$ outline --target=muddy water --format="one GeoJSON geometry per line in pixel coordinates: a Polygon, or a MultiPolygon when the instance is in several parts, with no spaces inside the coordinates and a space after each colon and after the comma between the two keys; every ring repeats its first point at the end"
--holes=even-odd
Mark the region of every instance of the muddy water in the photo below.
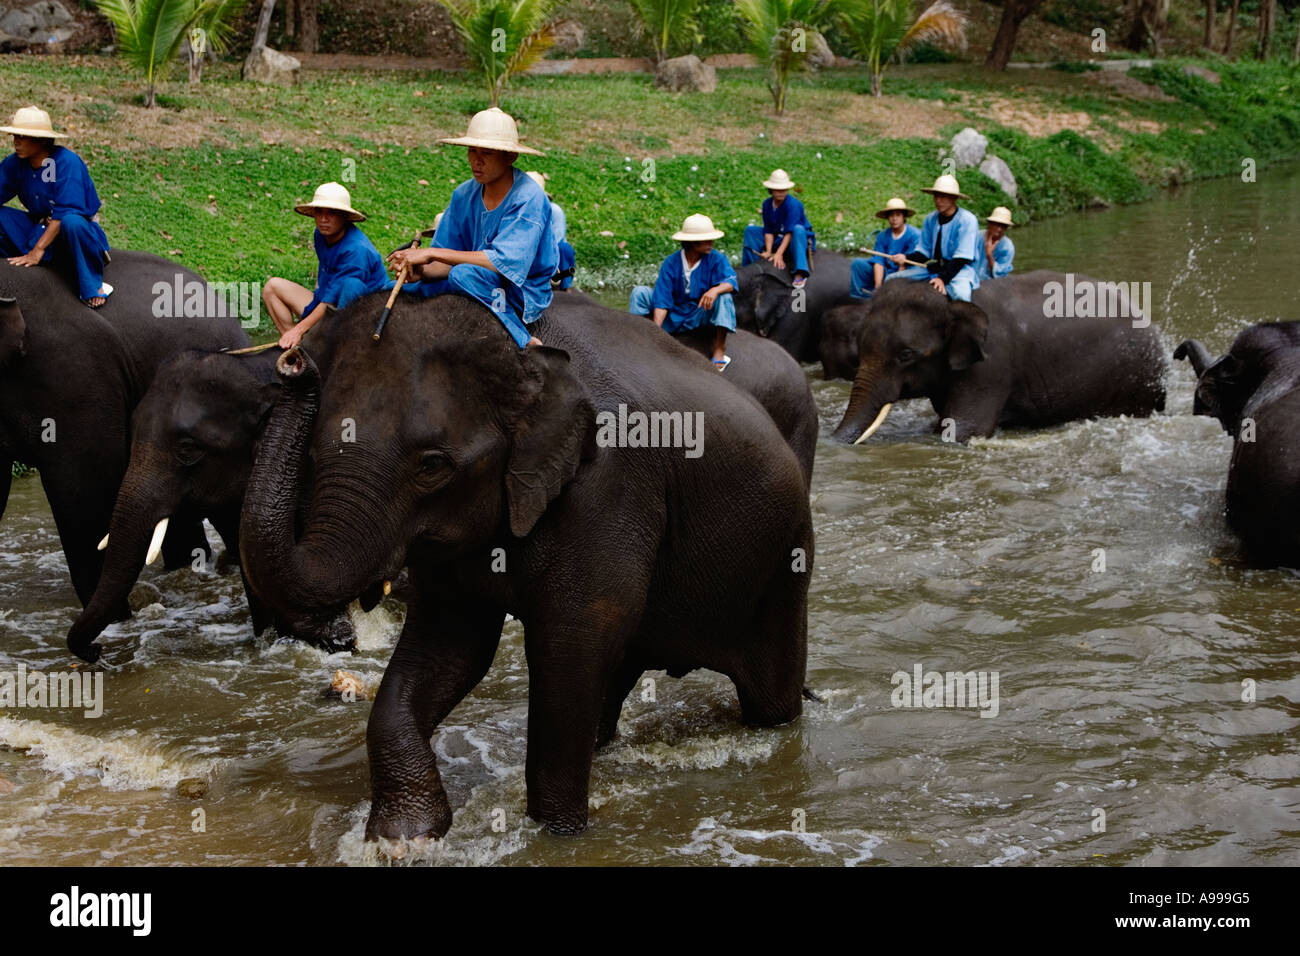
{"type": "MultiPolygon", "coordinates": [[[[811,590],[809,682],[822,696],[796,725],[769,731],[743,728],[730,685],[712,674],[656,680],[654,701],[631,695],[618,740],[596,759],[590,832],[577,839],[550,838],[523,815],[527,675],[518,624],[510,624],[490,675],[448,719],[434,740],[456,818],[448,838],[404,858],[441,864],[1080,864],[1300,863],[1297,727],[1300,717],[1300,581],[1292,571],[1247,571],[1220,515],[1230,442],[1213,421],[1191,417],[1192,375],[1182,364],[1170,370],[1168,413],[1149,420],[1088,422],[950,447],[930,436],[933,414],[924,402],[904,403],[867,447],[820,446],[812,495],[819,553],[811,590]],[[999,678],[996,712],[891,706],[891,674],[922,670],[982,671],[999,678]],[[1243,681],[1254,681],[1254,702],[1243,702],[1243,681]]],[[[360,620],[362,650],[350,657],[250,637],[237,574],[147,571],[148,607],[106,634],[104,716],[26,708],[0,714],[0,775],[16,787],[0,796],[0,857],[8,863],[368,864],[377,858],[361,837],[369,797],[363,733],[370,704],[325,700],[320,693],[340,666],[377,682],[401,623],[402,606],[389,603],[360,620]],[[201,777],[210,789],[199,801],[177,796],[178,781],[201,777]]],[[[1218,353],[1245,322],[1300,318],[1293,291],[1300,237],[1300,169],[1262,171],[1259,183],[1205,183],[1135,208],[1090,213],[1017,231],[1018,266],[1068,269],[1153,285],[1156,321],[1170,346],[1193,334],[1218,353]]],[[[17,481],[0,532],[0,670],[68,668],[62,639],[77,610],[39,483],[17,481]]],[[[825,434],[837,423],[849,385],[821,382],[809,368],[825,434]]]]}

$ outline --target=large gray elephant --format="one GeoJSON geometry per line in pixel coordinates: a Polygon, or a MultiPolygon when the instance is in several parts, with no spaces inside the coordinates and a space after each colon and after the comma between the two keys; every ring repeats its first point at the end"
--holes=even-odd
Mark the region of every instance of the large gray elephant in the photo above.
{"type": "Polygon", "coordinates": [[[862,327],[870,314],[870,300],[836,306],[830,309],[823,315],[819,351],[823,369],[823,375],[826,380],[840,379],[850,381],[855,378],[859,366],[858,341],[862,327]]]}
{"type": "Polygon", "coordinates": [[[837,305],[851,303],[851,259],[829,250],[818,250],[814,257],[814,267],[803,289],[794,289],[792,266],[781,271],[768,261],[758,261],[742,267],[737,272],[739,287],[735,295],[738,328],[749,330],[770,339],[783,347],[800,362],[814,362],[820,359],[821,322],[826,311],[837,305]]]}
{"type": "MultiPolygon", "coordinates": [[[[37,469],[50,505],[76,593],[84,606],[90,600],[98,581],[103,558],[96,546],[106,532],[129,453],[130,416],[164,360],[188,348],[218,349],[249,344],[237,317],[185,316],[171,289],[207,290],[199,275],[156,255],[116,250],[104,276],[117,289],[99,311],[84,306],[67,277],[47,267],[16,268],[0,260],[0,506],[7,502],[12,461],[19,460],[37,469]]],[[[192,549],[208,547],[200,522],[186,521],[170,526],[162,551],[169,568],[190,562],[192,549]]],[[[117,619],[130,614],[125,601],[111,612],[117,619]]]]}
{"type": "Polygon", "coordinates": [[[1164,409],[1165,356],[1148,316],[1129,315],[1137,305],[1111,293],[1110,285],[1084,276],[1038,271],[983,283],[968,303],[952,301],[925,282],[891,279],[873,297],[859,333],[859,365],[847,409],[833,437],[840,442],[861,442],[879,425],[890,404],[900,399],[928,397],[941,418],[935,429],[957,442],[991,434],[997,427],[1044,427],[1084,418],[1125,415],[1146,416],[1164,409]],[[1102,296],[1107,317],[1081,314],[1085,284],[1091,284],[1093,306],[1102,296]],[[1080,297],[1068,299],[1066,315],[1057,315],[1066,289],[1080,297]]]}
{"type": "MultiPolygon", "coordinates": [[[[240,515],[258,436],[281,390],[275,370],[279,349],[251,355],[185,352],[163,363],[133,415],[130,460],[113,508],[104,567],[93,596],[69,631],[68,646],[76,655],[93,662],[101,652],[93,641],[115,618],[115,611],[124,603],[147,560],[153,560],[159,536],[171,523],[210,520],[225,544],[227,554],[238,560],[240,515]]],[[[354,649],[356,637],[347,614],[335,614],[323,619],[274,616],[244,580],[254,634],[273,624],[282,635],[299,637],[331,651],[354,649]]]]}
{"type": "Polygon", "coordinates": [[[240,539],[245,571],[262,597],[287,613],[322,613],[379,590],[405,565],[415,593],[371,714],[368,735],[373,800],[366,830],[368,838],[445,834],[452,819],[429,740],[438,724],[481,679],[492,662],[507,612],[523,622],[529,671],[528,813],[557,833],[577,833],[587,826],[589,777],[594,748],[613,737],[623,701],[645,669],[664,669],[676,677],[703,666],[733,679],[745,721],[768,727],[799,716],[806,654],[806,595],[814,548],[808,496],[799,462],[762,407],[651,325],[589,303],[547,313],[532,329],[547,346],[518,350],[489,311],[464,297],[400,298],[380,344],[370,342],[385,296],[360,298],[313,333],[308,351],[290,350],[279,362],[285,388],[261,439],[245,502],[240,539]],[[300,533],[294,530],[298,488],[309,482],[311,504],[300,533]]]}
{"type": "Polygon", "coordinates": [[[1198,340],[1186,340],[1175,349],[1174,359],[1189,359],[1198,378],[1193,413],[1215,418],[1234,441],[1226,485],[1226,513],[1229,526],[1241,538],[1247,562],[1255,567],[1300,567],[1300,405],[1300,322],[1275,322],[1249,326],[1238,334],[1227,354],[1215,360],[1198,340]]]}

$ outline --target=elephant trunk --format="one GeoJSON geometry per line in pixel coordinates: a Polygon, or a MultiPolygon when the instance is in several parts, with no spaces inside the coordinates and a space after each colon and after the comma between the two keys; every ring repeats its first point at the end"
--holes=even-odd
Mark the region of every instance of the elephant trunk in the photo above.
{"type": "Polygon", "coordinates": [[[120,489],[111,519],[109,533],[101,544],[107,543],[104,565],[94,594],[68,632],[67,641],[69,649],[84,660],[93,661],[99,657],[100,648],[92,643],[110,623],[129,616],[128,596],[148,558],[156,558],[167,520],[178,505],[179,492],[170,473],[173,469],[164,458],[165,453],[150,446],[136,446],[120,489]]]}
{"type": "Polygon", "coordinates": [[[848,406],[841,421],[832,436],[835,441],[846,444],[859,443],[867,438],[881,423],[897,396],[887,385],[882,374],[881,362],[876,361],[862,361],[855,379],[848,406]]]}
{"type": "Polygon", "coordinates": [[[1187,339],[1178,345],[1173,354],[1175,360],[1189,359],[1197,378],[1201,377],[1207,367],[1213,364],[1213,358],[1203,344],[1194,339],[1187,339]]]}
{"type": "Polygon", "coordinates": [[[359,503],[375,499],[374,486],[362,488],[355,478],[318,481],[301,539],[295,540],[294,527],[303,470],[320,405],[320,374],[308,355],[297,348],[283,353],[276,367],[284,387],[259,442],[245,498],[240,529],[241,560],[247,578],[259,598],[296,626],[325,619],[362,593],[383,570],[385,555],[377,545],[367,549],[364,542],[389,540],[372,526],[380,518],[368,518],[360,513],[359,503]]]}

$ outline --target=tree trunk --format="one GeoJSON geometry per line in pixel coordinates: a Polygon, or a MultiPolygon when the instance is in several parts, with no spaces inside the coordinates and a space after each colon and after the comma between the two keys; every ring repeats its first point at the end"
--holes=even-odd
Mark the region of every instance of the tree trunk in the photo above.
{"type": "Polygon", "coordinates": [[[871,83],[871,93],[873,97],[882,97],[882,75],[880,71],[873,71],[871,83]]]}
{"type": "MultiPolygon", "coordinates": [[[[1297,25],[1297,33],[1295,46],[1293,52],[1292,59],[1293,63],[1300,63],[1300,22],[1298,22],[1297,25]]],[[[1298,21],[1300,21],[1300,13],[1299,11],[1297,14],[1298,21]]]]}
{"type": "Polygon", "coordinates": [[[984,65],[986,69],[996,71],[1005,70],[1013,52],[1019,28],[1022,22],[1042,4],[1043,0],[1006,0],[997,32],[984,65]]]}
{"type": "Polygon", "coordinates": [[[1216,0],[1206,0],[1205,7],[1205,29],[1203,43],[1203,47],[1207,49],[1213,49],[1215,20],[1217,15],[1217,7],[1216,0]]]}
{"type": "Polygon", "coordinates": [[[256,51],[266,47],[269,35],[270,23],[276,0],[264,0],[256,29],[251,50],[256,51]]]}
{"type": "Polygon", "coordinates": [[[1258,60],[1267,60],[1274,31],[1276,12],[1276,0],[1261,0],[1259,9],[1256,54],[1258,60]]]}
{"type": "Polygon", "coordinates": [[[1233,0],[1229,16],[1225,43],[1223,51],[1224,54],[1230,56],[1232,52],[1232,47],[1238,15],[1240,0],[1233,0]]]}
{"type": "Polygon", "coordinates": [[[298,48],[305,53],[317,53],[319,42],[318,11],[318,0],[298,0],[299,30],[299,39],[298,48]]]}
{"type": "Polygon", "coordinates": [[[1149,43],[1155,53],[1159,55],[1163,32],[1167,21],[1170,0],[1136,0],[1131,4],[1132,14],[1131,24],[1126,44],[1131,50],[1145,51],[1149,43]]]}
{"type": "Polygon", "coordinates": [[[297,22],[299,18],[298,4],[298,0],[286,0],[285,5],[285,36],[288,38],[294,38],[297,33],[297,22]]]}

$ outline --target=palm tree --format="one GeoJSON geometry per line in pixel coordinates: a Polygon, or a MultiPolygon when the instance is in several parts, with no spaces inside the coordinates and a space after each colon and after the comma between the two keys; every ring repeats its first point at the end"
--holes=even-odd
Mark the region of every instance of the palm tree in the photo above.
{"type": "Polygon", "coordinates": [[[482,74],[488,88],[490,106],[496,106],[511,75],[526,70],[538,61],[554,42],[552,14],[561,0],[438,0],[448,11],[461,37],[473,69],[482,74]]]}
{"type": "Polygon", "coordinates": [[[192,83],[201,82],[201,77],[204,52],[209,49],[216,53],[225,53],[234,34],[234,21],[240,17],[251,0],[210,0],[210,2],[199,2],[202,12],[188,33],[186,46],[189,60],[189,78],[192,83]]]}
{"type": "Polygon", "coordinates": [[[938,42],[964,49],[966,17],[946,0],[938,0],[914,17],[912,0],[843,0],[839,20],[845,37],[857,55],[868,63],[872,73],[871,92],[874,97],[881,96],[882,74],[892,58],[902,59],[912,48],[923,42],[938,42]]]}
{"type": "Polygon", "coordinates": [[[639,19],[641,31],[649,40],[655,52],[656,62],[661,64],[668,56],[670,51],[685,46],[693,46],[698,37],[694,16],[698,0],[627,0],[639,19]]]}
{"type": "Polygon", "coordinates": [[[95,0],[97,7],[114,26],[122,56],[133,66],[144,73],[146,82],[145,106],[156,107],[155,84],[164,78],[181,45],[211,4],[211,0],[95,0]]]}
{"type": "Polygon", "coordinates": [[[747,31],[753,51],[760,61],[768,63],[770,70],[769,86],[777,115],[783,114],[789,81],[793,73],[807,68],[808,55],[821,30],[829,24],[841,0],[736,0],[736,7],[746,21],[747,31]]]}

